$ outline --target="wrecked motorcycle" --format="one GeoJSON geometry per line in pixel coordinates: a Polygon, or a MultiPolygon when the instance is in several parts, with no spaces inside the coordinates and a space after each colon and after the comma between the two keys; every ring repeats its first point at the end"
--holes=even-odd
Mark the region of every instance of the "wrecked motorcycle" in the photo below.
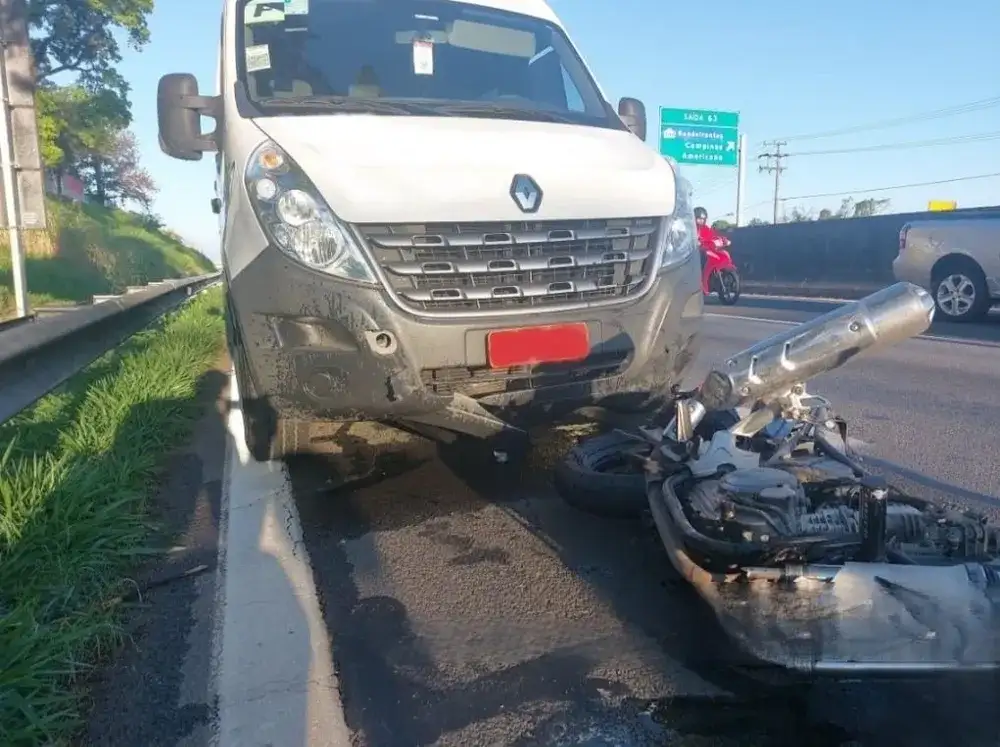
{"type": "Polygon", "coordinates": [[[889,346],[926,331],[933,317],[933,299],[917,285],[899,283],[752,346],[710,371],[697,391],[676,394],[671,420],[630,433],[607,434],[577,444],[555,481],[566,499],[581,506],[583,493],[596,505],[598,490],[624,507],[641,491],[672,565],[710,606],[726,633],[753,662],[807,675],[912,677],[947,672],[995,671],[1000,654],[1000,529],[974,513],[950,509],[900,492],[865,467],[849,445],[846,423],[836,415],[830,402],[805,390],[807,380],[839,367],[860,353],[889,346]]]}

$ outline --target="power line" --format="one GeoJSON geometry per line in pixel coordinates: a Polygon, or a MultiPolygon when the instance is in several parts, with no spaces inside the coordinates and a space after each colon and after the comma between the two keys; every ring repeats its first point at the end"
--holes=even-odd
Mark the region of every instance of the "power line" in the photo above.
{"type": "Polygon", "coordinates": [[[1000,172],[965,176],[941,180],[930,181],[863,189],[855,189],[832,193],[821,193],[780,198],[782,202],[794,200],[799,200],[842,196],[847,195],[862,194],[903,189],[915,187],[932,186],[967,181],[1000,177],[1000,172]]]}
{"type": "Polygon", "coordinates": [[[704,186],[697,189],[698,196],[701,198],[714,194],[725,188],[732,186],[736,180],[735,176],[726,179],[712,182],[704,186]]]}
{"type": "Polygon", "coordinates": [[[781,152],[781,148],[787,144],[783,141],[774,141],[769,144],[765,142],[765,146],[773,147],[773,152],[766,152],[759,155],[758,159],[767,159],[766,164],[759,165],[759,173],[772,172],[774,176],[773,211],[773,222],[776,226],[778,222],[780,175],[787,168],[782,165],[782,160],[788,156],[781,152]]]}
{"type": "Polygon", "coordinates": [[[1000,105],[1000,96],[998,96],[967,103],[890,119],[883,120],[831,130],[783,137],[782,140],[807,140],[831,137],[894,127],[912,123],[923,122],[987,109],[1000,105]]]}
{"type": "MultiPolygon", "coordinates": [[[[760,207],[764,205],[771,204],[772,200],[764,200],[745,206],[745,210],[752,210],[757,207],[760,207]]],[[[719,215],[718,218],[722,218],[735,217],[735,212],[731,211],[724,214],[719,215]]]]}
{"type": "Polygon", "coordinates": [[[805,156],[843,154],[889,150],[900,150],[947,145],[981,142],[1000,139],[1000,131],[926,140],[922,141],[913,141],[898,143],[888,143],[869,146],[863,146],[848,148],[806,151],[788,153],[787,156],[805,156]]]}
{"type": "Polygon", "coordinates": [[[728,183],[734,180],[735,178],[732,174],[726,173],[721,174],[715,174],[703,182],[701,181],[696,182],[693,184],[701,189],[714,188],[722,184],[728,183]]]}

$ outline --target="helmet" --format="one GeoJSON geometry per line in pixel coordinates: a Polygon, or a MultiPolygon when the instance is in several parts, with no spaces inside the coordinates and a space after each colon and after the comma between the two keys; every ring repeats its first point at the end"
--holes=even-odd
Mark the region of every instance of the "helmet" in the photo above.
{"type": "Polygon", "coordinates": [[[694,210],[694,215],[695,219],[703,219],[707,221],[708,217],[708,214],[706,209],[702,207],[696,207],[694,210]]]}

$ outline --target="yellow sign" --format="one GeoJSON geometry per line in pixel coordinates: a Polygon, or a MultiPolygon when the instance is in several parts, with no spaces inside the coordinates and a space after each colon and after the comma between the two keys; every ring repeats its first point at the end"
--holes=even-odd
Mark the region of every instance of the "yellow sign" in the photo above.
{"type": "Polygon", "coordinates": [[[957,210],[957,201],[935,200],[928,201],[928,211],[936,212],[957,210]]]}

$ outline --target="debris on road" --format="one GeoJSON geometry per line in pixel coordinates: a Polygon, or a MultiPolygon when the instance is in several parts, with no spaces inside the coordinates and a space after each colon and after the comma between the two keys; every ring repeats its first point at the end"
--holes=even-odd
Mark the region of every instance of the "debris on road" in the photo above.
{"type": "MultiPolygon", "coordinates": [[[[1000,528],[988,524],[985,517],[952,511],[890,489],[882,478],[869,474],[849,446],[845,423],[835,415],[828,400],[808,394],[804,382],[875,346],[888,346],[925,331],[933,318],[933,300],[918,287],[903,282],[766,340],[734,356],[710,372],[699,389],[676,398],[674,419],[664,428],[648,428],[618,444],[622,452],[630,444],[647,455],[628,488],[641,476],[646,497],[672,565],[712,607],[722,626],[751,662],[786,668],[799,673],[852,677],[870,675],[905,677],[945,672],[981,672],[1000,668],[1000,528]],[[750,407],[734,425],[706,434],[695,431],[708,413],[750,407]]],[[[619,474],[595,474],[592,479],[614,491],[621,487],[619,474]]]]}

